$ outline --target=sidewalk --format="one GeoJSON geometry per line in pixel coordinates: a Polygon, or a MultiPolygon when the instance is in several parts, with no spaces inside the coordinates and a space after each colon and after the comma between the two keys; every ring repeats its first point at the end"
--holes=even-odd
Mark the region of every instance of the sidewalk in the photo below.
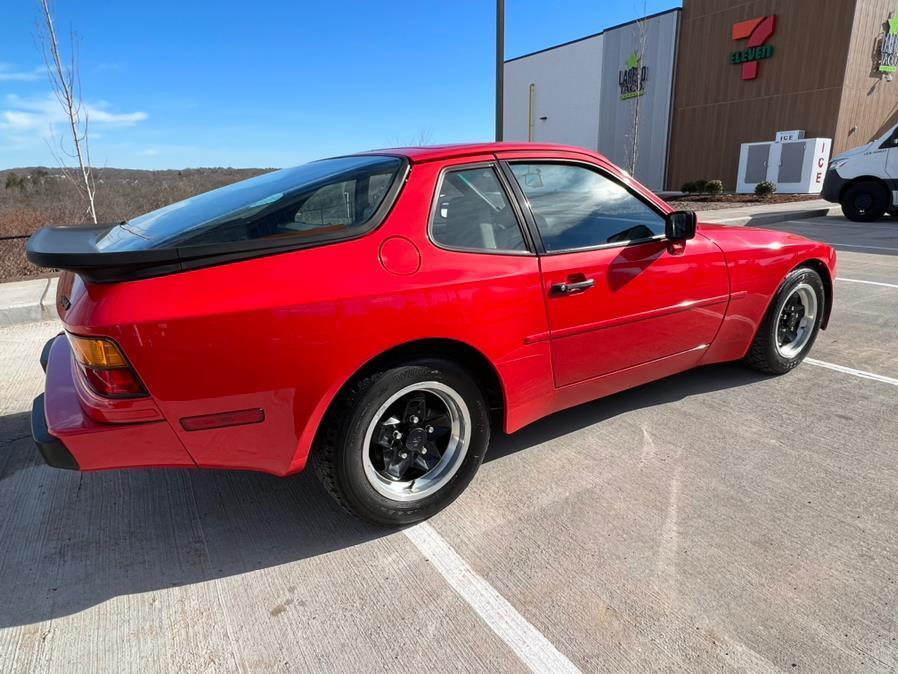
{"type": "Polygon", "coordinates": [[[55,302],[58,277],[4,283],[0,284],[0,326],[19,324],[37,321],[53,319],[57,317],[55,302]]]}
{"type": "MultiPolygon", "coordinates": [[[[50,278],[7,283],[0,283],[0,326],[25,323],[56,318],[55,302],[57,278],[50,278]]],[[[761,226],[788,220],[812,218],[828,215],[835,208],[837,212],[839,207],[823,200],[818,199],[801,202],[698,211],[697,215],[700,222],[734,225],[748,225],[761,226]]]]}
{"type": "Polygon", "coordinates": [[[732,208],[697,211],[698,222],[715,223],[740,226],[762,226],[789,220],[814,218],[842,212],[838,205],[821,199],[814,199],[806,201],[777,204],[750,206],[742,208],[732,208]]]}

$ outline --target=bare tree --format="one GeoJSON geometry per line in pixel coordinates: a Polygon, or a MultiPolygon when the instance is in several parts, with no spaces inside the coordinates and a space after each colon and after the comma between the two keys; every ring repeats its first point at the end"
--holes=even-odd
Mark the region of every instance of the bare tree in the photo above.
{"type": "Polygon", "coordinates": [[[643,0],[640,17],[634,24],[634,31],[637,44],[636,53],[638,57],[636,67],[636,89],[637,95],[633,98],[632,123],[630,134],[630,148],[627,159],[627,171],[635,177],[638,163],[639,149],[640,111],[646,68],[641,62],[644,58],[647,39],[648,24],[645,18],[647,14],[647,6],[645,0],[643,0]]]}
{"type": "Polygon", "coordinates": [[[39,27],[39,38],[52,89],[66,116],[73,144],[71,149],[67,149],[63,140],[59,140],[59,153],[55,147],[55,135],[50,146],[51,151],[64,170],[65,175],[72,181],[86,205],[86,209],[93,223],[97,223],[95,203],[96,184],[90,163],[89,136],[89,117],[87,108],[83,104],[77,58],[76,36],[73,32],[70,36],[70,57],[68,66],[64,65],[58,41],[50,4],[50,0],[39,0],[43,16],[39,27]],[[77,160],[79,177],[73,177],[68,170],[63,155],[77,160]]]}
{"type": "Polygon", "coordinates": [[[433,136],[432,131],[428,128],[420,127],[414,135],[403,138],[397,135],[393,137],[393,145],[397,147],[409,147],[426,146],[433,143],[433,136]]]}

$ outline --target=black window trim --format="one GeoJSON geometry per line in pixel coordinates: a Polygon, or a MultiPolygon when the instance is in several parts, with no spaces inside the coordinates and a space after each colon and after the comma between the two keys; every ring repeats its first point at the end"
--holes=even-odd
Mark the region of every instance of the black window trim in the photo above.
{"type": "Polygon", "coordinates": [[[475,254],[512,256],[533,256],[537,255],[532,236],[526,223],[526,219],[506,177],[496,161],[478,161],[469,163],[447,165],[442,168],[437,180],[428,217],[427,232],[427,237],[430,243],[440,249],[448,251],[475,254]],[[522,236],[526,249],[521,251],[509,250],[494,250],[471,247],[450,246],[437,241],[433,233],[434,221],[440,201],[439,197],[445,177],[449,174],[479,168],[488,168],[492,169],[511,209],[522,236]]]}
{"type": "Polygon", "coordinates": [[[595,172],[623,188],[666,221],[667,214],[646,199],[637,190],[623,182],[616,176],[600,165],[579,159],[561,157],[555,158],[543,157],[500,159],[500,165],[508,180],[513,181],[513,190],[523,209],[528,227],[538,245],[538,255],[547,256],[633,246],[662,241],[668,239],[665,234],[618,242],[607,243],[581,247],[547,251],[535,220],[531,204],[519,184],[511,168],[515,164],[560,164],[578,166],[595,172]]]}

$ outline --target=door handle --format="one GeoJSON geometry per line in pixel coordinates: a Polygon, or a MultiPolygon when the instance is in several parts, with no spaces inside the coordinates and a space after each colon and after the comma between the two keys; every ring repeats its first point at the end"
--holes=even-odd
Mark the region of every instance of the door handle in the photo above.
{"type": "Polygon", "coordinates": [[[550,290],[553,295],[569,295],[583,292],[595,286],[595,279],[590,278],[578,281],[557,283],[551,285],[550,290]]]}

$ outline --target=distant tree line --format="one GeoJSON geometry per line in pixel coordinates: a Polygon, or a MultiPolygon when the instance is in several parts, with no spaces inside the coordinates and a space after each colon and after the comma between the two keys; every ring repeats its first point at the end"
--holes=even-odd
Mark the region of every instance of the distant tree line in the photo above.
{"type": "MultiPolygon", "coordinates": [[[[119,222],[194,195],[263,173],[270,169],[203,168],[193,169],[153,171],[106,168],[94,170],[95,178],[101,188],[96,191],[96,209],[98,222],[109,223],[119,222]]],[[[0,170],[0,236],[28,235],[44,224],[77,224],[85,221],[83,195],[64,174],[67,169],[35,167],[0,170]]]]}

